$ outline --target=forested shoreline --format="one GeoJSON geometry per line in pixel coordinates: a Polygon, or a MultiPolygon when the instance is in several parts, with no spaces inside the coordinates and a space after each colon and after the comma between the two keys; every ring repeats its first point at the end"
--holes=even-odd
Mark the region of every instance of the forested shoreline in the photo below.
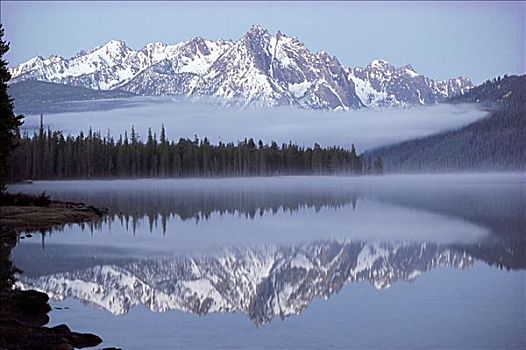
{"type": "Polygon", "coordinates": [[[67,135],[60,131],[45,130],[41,121],[39,130],[33,134],[26,133],[21,137],[9,163],[8,178],[12,182],[30,179],[121,178],[156,177],[201,177],[286,175],[381,174],[383,170],[382,159],[378,157],[371,159],[357,154],[353,144],[351,150],[335,146],[324,148],[317,144],[312,147],[302,147],[291,143],[278,145],[275,141],[265,145],[260,139],[257,143],[251,138],[236,142],[212,144],[207,138],[182,138],[177,141],[168,141],[164,127],[160,129],[159,137],[149,129],[144,142],[132,127],[130,132],[116,138],[89,130],[87,134],[67,135]]]}

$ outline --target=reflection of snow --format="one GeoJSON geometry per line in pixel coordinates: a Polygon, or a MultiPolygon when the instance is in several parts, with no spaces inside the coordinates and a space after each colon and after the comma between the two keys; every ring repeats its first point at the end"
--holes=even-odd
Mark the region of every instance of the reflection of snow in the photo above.
{"type": "Polygon", "coordinates": [[[369,244],[347,241],[330,241],[306,244],[291,248],[266,247],[259,250],[243,249],[233,249],[218,257],[212,256],[172,259],[138,260],[117,265],[105,265],[33,278],[21,275],[19,285],[23,288],[35,288],[47,292],[52,298],[61,300],[69,296],[104,309],[114,314],[125,314],[135,305],[142,304],[154,311],[164,311],[176,309],[199,314],[218,312],[244,312],[257,324],[269,322],[276,316],[284,317],[302,312],[316,296],[326,298],[338,291],[348,282],[368,281],[379,289],[386,288],[398,280],[412,280],[419,274],[437,266],[451,266],[462,268],[473,264],[473,258],[463,253],[454,253],[449,248],[431,244],[391,244],[378,242],[369,244]]]}

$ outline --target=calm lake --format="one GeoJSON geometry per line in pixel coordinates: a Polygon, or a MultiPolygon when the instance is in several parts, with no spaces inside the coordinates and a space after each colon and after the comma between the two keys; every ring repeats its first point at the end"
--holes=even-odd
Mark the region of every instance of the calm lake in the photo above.
{"type": "Polygon", "coordinates": [[[109,208],[109,214],[98,222],[70,226],[23,238],[12,253],[14,264],[22,270],[18,282],[21,287],[43,290],[52,297],[51,325],[67,323],[73,330],[96,333],[104,340],[100,347],[115,346],[127,349],[300,349],[399,348],[410,349],[437,348],[489,348],[526,349],[526,176],[520,173],[503,174],[423,175],[396,175],[373,177],[277,177],[221,179],[46,181],[8,187],[10,192],[47,193],[55,199],[77,201],[109,208]]]}

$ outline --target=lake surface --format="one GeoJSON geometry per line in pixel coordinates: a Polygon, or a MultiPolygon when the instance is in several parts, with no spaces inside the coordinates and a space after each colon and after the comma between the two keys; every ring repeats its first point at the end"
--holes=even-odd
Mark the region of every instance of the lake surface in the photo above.
{"type": "Polygon", "coordinates": [[[52,297],[51,324],[67,323],[72,329],[100,334],[104,346],[118,346],[127,349],[225,349],[474,348],[526,349],[526,305],[525,301],[526,267],[526,180],[524,174],[469,174],[461,175],[417,175],[369,177],[280,177],[223,179],[43,181],[28,185],[10,186],[9,190],[36,193],[44,191],[56,199],[78,201],[110,208],[108,216],[97,222],[63,227],[22,239],[13,252],[14,264],[23,270],[18,282],[22,287],[42,289],[52,297]]]}

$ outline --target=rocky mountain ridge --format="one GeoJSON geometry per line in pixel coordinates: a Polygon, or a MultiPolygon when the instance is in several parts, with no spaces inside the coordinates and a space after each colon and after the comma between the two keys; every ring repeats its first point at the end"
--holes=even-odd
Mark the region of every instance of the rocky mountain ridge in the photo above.
{"type": "Polygon", "coordinates": [[[10,69],[13,83],[26,80],[38,80],[104,90],[120,89],[142,95],[169,95],[212,98],[229,105],[269,107],[287,105],[310,109],[344,110],[371,107],[431,105],[466,91],[473,86],[470,80],[462,77],[446,80],[434,80],[418,73],[409,65],[396,67],[383,60],[375,60],[365,68],[352,68],[342,65],[337,58],[323,51],[313,53],[297,38],[287,36],[279,31],[273,36],[265,28],[255,25],[238,40],[220,40],[212,41],[197,37],[172,45],[156,42],[148,44],[139,50],[130,49],[123,41],[112,40],[104,45],[80,53],[68,59],[55,55],[45,58],[38,56],[10,69]]]}

